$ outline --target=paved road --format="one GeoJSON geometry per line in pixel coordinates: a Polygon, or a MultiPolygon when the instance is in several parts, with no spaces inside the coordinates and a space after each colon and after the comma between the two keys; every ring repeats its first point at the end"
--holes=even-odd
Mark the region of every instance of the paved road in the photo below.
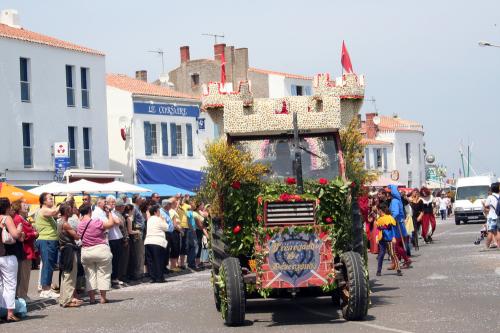
{"type": "Polygon", "coordinates": [[[209,280],[209,271],[170,278],[167,284],[143,284],[110,292],[112,303],[104,305],[89,305],[76,309],[62,309],[58,306],[50,306],[30,313],[29,319],[20,323],[0,325],[0,332],[46,332],[55,330],[59,332],[189,332],[255,332],[261,330],[268,332],[474,332],[482,333],[498,331],[500,323],[500,251],[495,250],[483,251],[484,243],[477,247],[473,243],[478,234],[479,225],[461,225],[457,227],[451,219],[445,222],[439,222],[434,244],[421,246],[420,251],[415,252],[414,268],[404,271],[404,277],[398,277],[390,271],[384,270],[384,276],[375,277],[375,257],[370,255],[370,266],[372,290],[372,302],[367,320],[362,322],[346,322],[331,304],[329,297],[268,300],[248,300],[246,326],[239,328],[225,328],[214,306],[209,280]]]}

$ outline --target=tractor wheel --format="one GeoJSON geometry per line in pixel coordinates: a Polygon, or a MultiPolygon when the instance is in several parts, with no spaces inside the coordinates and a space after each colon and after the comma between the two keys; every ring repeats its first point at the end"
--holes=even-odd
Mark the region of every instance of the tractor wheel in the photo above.
{"type": "Polygon", "coordinates": [[[368,281],[362,259],[359,253],[351,251],[342,254],[340,260],[342,264],[341,268],[342,272],[342,280],[340,282],[340,302],[343,318],[350,321],[357,320],[362,320],[367,315],[369,299],[368,298],[368,281]]]}
{"type": "Polygon", "coordinates": [[[220,270],[220,274],[224,281],[225,292],[223,294],[225,298],[220,300],[226,304],[221,304],[221,310],[224,311],[223,316],[226,325],[231,326],[238,326],[244,324],[245,314],[245,305],[246,301],[245,296],[245,291],[241,267],[238,258],[231,257],[223,260],[220,270]]]}
{"type": "Polygon", "coordinates": [[[219,292],[220,292],[219,289],[216,279],[216,275],[214,270],[212,270],[213,289],[215,305],[218,312],[222,311],[221,310],[221,300],[219,292]]]}

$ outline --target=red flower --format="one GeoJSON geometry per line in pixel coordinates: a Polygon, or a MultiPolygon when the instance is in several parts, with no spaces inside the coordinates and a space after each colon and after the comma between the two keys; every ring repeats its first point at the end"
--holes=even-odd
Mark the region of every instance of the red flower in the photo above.
{"type": "Polygon", "coordinates": [[[357,184],[353,181],[350,185],[351,188],[354,188],[356,185],[357,184]]]}
{"type": "Polygon", "coordinates": [[[241,227],[240,225],[236,225],[233,229],[233,234],[235,234],[235,235],[239,233],[241,231],[241,227]]]}
{"type": "Polygon", "coordinates": [[[261,196],[260,195],[257,199],[259,207],[261,204],[262,206],[263,200],[261,196]]]}
{"type": "Polygon", "coordinates": [[[318,199],[320,198],[316,199],[316,205],[320,205],[320,199],[318,199]]]}
{"type": "Polygon", "coordinates": [[[288,185],[291,185],[296,184],[296,179],[292,177],[287,177],[289,178],[285,178],[287,179],[285,180],[288,185]]]}
{"type": "Polygon", "coordinates": [[[292,199],[295,201],[302,201],[302,197],[301,199],[300,195],[292,195],[291,198],[292,199]]]}
{"type": "Polygon", "coordinates": [[[214,180],[211,184],[212,189],[216,189],[217,185],[215,181],[214,180]]]}
{"type": "Polygon", "coordinates": [[[257,220],[259,223],[262,222],[262,216],[261,215],[257,215],[257,220]]]}
{"type": "Polygon", "coordinates": [[[286,193],[284,193],[280,195],[279,200],[282,201],[290,201],[291,199],[291,198],[290,194],[286,193]]]}
{"type": "Polygon", "coordinates": [[[328,184],[328,179],[324,178],[320,178],[319,180],[319,184],[324,185],[328,184]]]}
{"type": "Polygon", "coordinates": [[[234,189],[239,190],[241,187],[241,183],[238,181],[236,181],[232,183],[231,186],[234,189]]]}
{"type": "Polygon", "coordinates": [[[331,224],[333,221],[332,217],[327,217],[326,216],[325,221],[327,224],[331,224]]]}

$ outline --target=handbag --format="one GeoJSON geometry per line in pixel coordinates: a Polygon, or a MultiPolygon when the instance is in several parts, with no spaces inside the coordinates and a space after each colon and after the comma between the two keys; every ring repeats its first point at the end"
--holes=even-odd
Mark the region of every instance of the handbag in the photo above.
{"type": "Polygon", "coordinates": [[[1,223],[2,227],[2,243],[8,245],[15,244],[16,242],[16,241],[9,232],[8,230],[5,222],[7,217],[5,216],[4,216],[1,223]]]}

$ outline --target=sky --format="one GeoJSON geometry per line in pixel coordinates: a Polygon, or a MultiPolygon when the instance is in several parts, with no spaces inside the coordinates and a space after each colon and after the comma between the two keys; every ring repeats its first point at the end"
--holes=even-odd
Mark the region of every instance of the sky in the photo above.
{"type": "MultiPolygon", "coordinates": [[[[424,0],[389,1],[385,0],[318,1],[274,0],[161,1],[99,0],[72,1],[38,0],[0,0],[0,9],[14,8],[19,11],[22,26],[27,29],[103,51],[106,55],[107,72],[134,75],[135,70],[146,69],[150,80],[157,78],[161,71],[161,58],[148,50],[162,49],[165,53],[165,67],[167,72],[179,65],[179,46],[190,45],[191,59],[213,57],[213,39],[201,33],[216,33],[226,35],[221,41],[229,45],[249,48],[249,66],[306,75],[328,72],[337,77],[341,72],[340,58],[341,42],[345,40],[355,72],[366,76],[366,99],[375,98],[379,114],[388,115],[398,114],[401,118],[418,121],[424,126],[427,151],[435,155],[438,163],[447,166],[449,177],[458,175],[461,163],[459,149],[470,144],[472,153],[471,165],[478,174],[493,172],[500,176],[500,147],[498,137],[500,123],[500,48],[478,46],[478,41],[483,40],[500,44],[500,1],[424,0]]],[[[374,112],[374,102],[365,101],[361,113],[374,112]]]]}

